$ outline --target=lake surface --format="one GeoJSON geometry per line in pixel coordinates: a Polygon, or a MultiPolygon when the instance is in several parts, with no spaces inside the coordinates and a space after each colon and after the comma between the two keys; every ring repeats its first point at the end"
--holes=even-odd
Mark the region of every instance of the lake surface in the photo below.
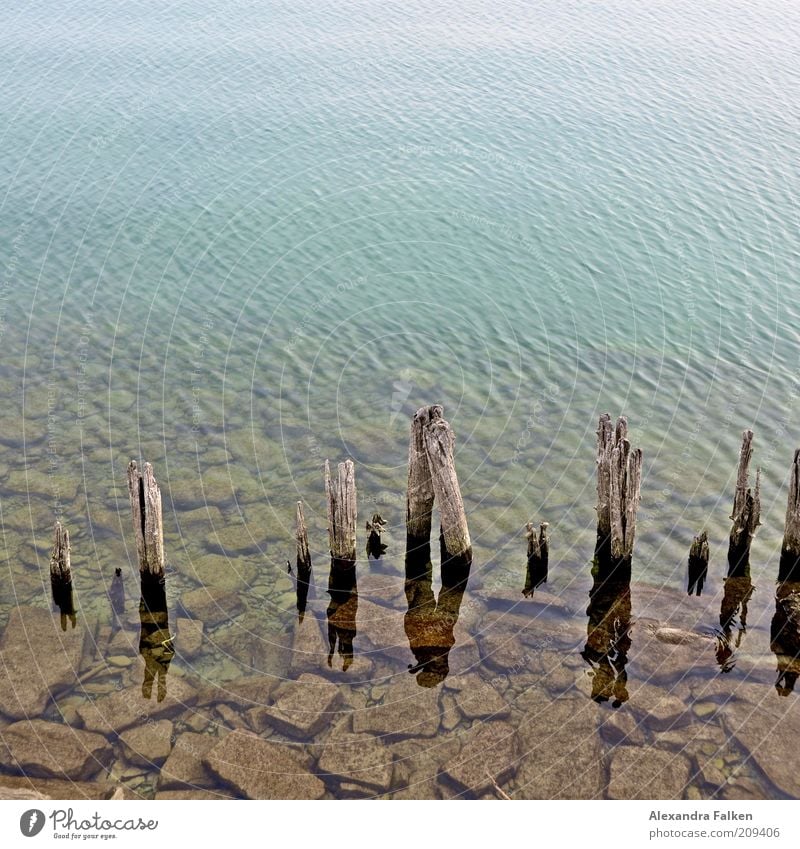
{"type": "Polygon", "coordinates": [[[664,797],[797,797],[800,786],[783,754],[800,729],[797,694],[778,695],[771,631],[790,462],[800,442],[800,303],[797,192],[800,10],[790,2],[482,2],[139,2],[9,2],[0,13],[0,392],[0,507],[4,675],[18,687],[0,706],[2,780],[80,781],[85,793],[248,795],[567,798],[648,795],[664,797]],[[448,674],[419,687],[408,629],[409,606],[435,618],[440,581],[436,556],[430,587],[408,587],[403,561],[408,432],[414,410],[440,402],[457,435],[456,461],[475,552],[469,579],[443,627],[453,625],[448,674]],[[589,604],[595,525],[595,428],[601,412],[626,415],[645,464],[631,587],[589,604]],[[385,557],[358,563],[352,661],[337,648],[329,663],[329,565],[322,464],[355,461],[360,525],[378,511],[388,523],[385,557]],[[753,545],[746,634],[732,621],[733,659],[719,661],[720,608],[749,590],[722,585],[738,452],[744,428],[755,431],[753,466],[761,467],[762,525],[753,545]],[[142,621],[125,469],[131,458],[152,461],[162,490],[167,558],[166,622],[142,621]],[[77,625],[50,617],[49,553],[56,519],[70,529],[77,625]],[[301,624],[287,559],[294,562],[294,505],[304,500],[314,570],[311,601],[301,624]],[[543,591],[523,599],[526,521],[551,523],[550,577],[543,591]],[[692,537],[705,527],[711,546],[710,576],[700,599],[685,596],[686,560],[692,537]],[[102,735],[103,743],[83,737],[69,769],[16,758],[34,735],[50,753],[76,746],[72,728],[102,735]],[[243,777],[228,770],[253,743],[258,735],[263,773],[243,777]],[[164,651],[139,653],[142,630],[174,637],[164,651]]]}

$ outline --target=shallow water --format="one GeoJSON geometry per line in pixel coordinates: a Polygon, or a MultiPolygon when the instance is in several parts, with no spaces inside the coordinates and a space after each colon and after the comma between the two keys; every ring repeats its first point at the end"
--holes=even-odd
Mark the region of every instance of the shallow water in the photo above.
{"type": "MultiPolygon", "coordinates": [[[[163,491],[170,630],[192,591],[211,586],[230,593],[208,610],[201,648],[187,657],[179,627],[167,681],[185,679],[193,704],[168,710],[173,729],[220,737],[241,722],[264,739],[295,740],[271,705],[323,702],[325,723],[300,738],[311,771],[326,771],[318,748],[357,733],[373,745],[381,777],[361,782],[331,770],[324,793],[497,794],[446,772],[479,732],[511,739],[495,778],[509,796],[614,794],[615,754],[643,758],[651,773],[686,777],[660,791],[669,795],[798,795],[778,762],[797,720],[794,694],[779,698],[770,635],[789,463],[799,443],[796,166],[798,9],[790,3],[574,3],[276,4],[108,3],[5,5],[2,22],[0,281],[0,461],[3,576],[0,623],[12,628],[15,609],[49,608],[48,560],[53,521],[60,518],[71,530],[78,634],[85,634],[78,675],[49,682],[45,718],[81,727],[80,708],[116,686],[142,702],[137,575],[124,470],[132,456],[152,461],[163,491]],[[406,669],[416,661],[404,629],[403,521],[409,417],[418,406],[441,402],[457,434],[457,464],[476,554],[450,651],[450,674],[434,688],[418,687],[406,669]],[[616,710],[590,699],[602,676],[584,660],[594,532],[594,428],[601,411],[624,412],[646,460],[632,587],[627,700],[616,710]],[[379,511],[389,523],[389,548],[382,564],[360,562],[352,666],[328,665],[326,529],[321,465],[348,456],[356,462],[360,522],[379,511]],[[740,434],[748,426],[756,432],[754,464],[762,466],[763,524],[753,545],[753,595],[733,671],[720,673],[713,638],[676,649],[656,636],[661,625],[712,635],[719,626],[725,550],[740,434]],[[292,577],[294,502],[306,502],[317,596],[298,626],[292,577]],[[549,520],[553,542],[548,592],[523,601],[525,521],[549,520]],[[703,526],[711,539],[711,575],[700,600],[683,595],[688,544],[703,526]],[[353,712],[409,701],[387,730],[356,724],[353,712]],[[128,599],[123,628],[113,635],[108,593],[121,566],[128,599]],[[593,782],[572,789],[557,767],[578,748],[593,782]],[[308,684],[303,697],[290,691],[304,672],[337,682],[332,707],[308,684]],[[487,717],[458,701],[469,688],[507,706],[487,717]],[[257,674],[249,707],[215,689],[257,674]],[[402,731],[406,716],[434,716],[419,734],[402,731]]],[[[153,796],[159,769],[138,771],[113,733],[113,753],[89,775],[123,777],[125,786],[153,796]]],[[[215,793],[231,787],[205,768],[192,782],[215,793]]],[[[29,650],[40,657],[52,637],[41,622],[29,650]]]]}

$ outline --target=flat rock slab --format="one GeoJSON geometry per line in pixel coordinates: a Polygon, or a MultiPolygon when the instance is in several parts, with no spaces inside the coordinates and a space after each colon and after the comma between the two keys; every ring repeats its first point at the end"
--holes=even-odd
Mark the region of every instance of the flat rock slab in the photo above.
{"type": "Polygon", "coordinates": [[[22,720],[2,730],[2,740],[10,756],[10,760],[24,775],[42,778],[52,778],[86,780],[108,765],[112,757],[112,748],[104,736],[86,731],[73,729],[66,725],[38,720],[22,720]]]}
{"type": "Polygon", "coordinates": [[[252,562],[240,557],[229,557],[219,554],[206,554],[193,558],[181,566],[180,570],[181,574],[205,587],[213,587],[227,591],[246,591],[258,577],[258,569],[252,562]]]}
{"type": "Polygon", "coordinates": [[[376,792],[383,792],[389,790],[392,784],[393,761],[390,750],[377,738],[371,736],[343,733],[333,733],[326,742],[318,762],[318,772],[325,777],[334,777],[344,783],[360,785],[376,792]]]}
{"type": "Polygon", "coordinates": [[[458,710],[466,719],[505,718],[511,712],[505,700],[495,688],[476,674],[469,675],[451,676],[445,679],[444,685],[445,691],[451,692],[458,710]]]}
{"type": "Polygon", "coordinates": [[[152,720],[173,717],[194,704],[197,699],[197,693],[191,687],[179,678],[168,676],[167,693],[162,701],[158,702],[155,685],[151,698],[145,700],[140,687],[130,687],[113,692],[78,708],[78,716],[86,729],[104,734],[121,732],[133,726],[152,720]]]}
{"type": "Polygon", "coordinates": [[[214,627],[235,618],[245,610],[245,604],[237,593],[217,587],[200,587],[182,595],[180,603],[189,618],[203,621],[207,627],[214,627]]]}
{"type": "Polygon", "coordinates": [[[170,790],[182,791],[207,786],[213,783],[212,777],[203,763],[203,759],[220,740],[208,734],[185,732],[177,736],[173,747],[161,770],[158,782],[158,792],[170,790]]]}
{"type": "Polygon", "coordinates": [[[310,760],[294,746],[268,741],[242,730],[237,730],[230,733],[205,756],[203,763],[244,798],[269,800],[290,799],[319,799],[325,794],[325,787],[322,781],[310,771],[310,760]]]}
{"type": "Polygon", "coordinates": [[[12,719],[20,719],[41,714],[52,697],[73,686],[77,681],[88,633],[82,626],[63,632],[60,627],[60,614],[53,615],[47,610],[35,607],[19,607],[12,610],[0,643],[0,712],[12,719]]]}
{"type": "Polygon", "coordinates": [[[339,685],[318,676],[304,673],[297,680],[283,684],[269,715],[272,726],[287,735],[302,740],[309,740],[326,728],[335,724],[340,718],[340,707],[342,703],[339,685]]]}
{"type": "Polygon", "coordinates": [[[267,707],[274,703],[276,690],[283,683],[282,679],[275,676],[255,675],[257,676],[243,676],[209,688],[203,688],[198,695],[198,705],[217,705],[222,702],[244,710],[267,707]]]}
{"type": "Polygon", "coordinates": [[[74,781],[63,779],[44,779],[33,777],[22,777],[0,776],[0,799],[36,799],[75,800],[85,799],[90,800],[101,800],[110,798],[114,788],[106,782],[92,782],[74,781]]]}
{"type": "Polygon", "coordinates": [[[683,755],[649,747],[620,746],[614,750],[611,762],[608,799],[637,799],[678,800],[684,798],[686,787],[689,783],[691,771],[690,763],[683,755]]]}
{"type": "Polygon", "coordinates": [[[202,621],[182,617],[178,617],[176,621],[177,634],[175,642],[176,652],[181,658],[191,659],[199,653],[202,647],[204,626],[202,621]]]}
{"type": "Polygon", "coordinates": [[[412,676],[402,676],[391,680],[387,691],[380,704],[368,706],[353,712],[352,719],[353,731],[357,733],[370,733],[392,739],[401,739],[407,737],[433,737],[440,728],[442,708],[440,704],[441,688],[430,688],[420,687],[412,676]]]}
{"type": "Polygon", "coordinates": [[[598,731],[598,724],[602,719],[601,709],[592,701],[558,700],[547,703],[534,698],[532,694],[525,702],[531,706],[518,727],[519,757],[514,797],[528,799],[586,799],[601,798],[605,785],[603,770],[603,749],[598,731]]]}
{"type": "Polygon", "coordinates": [[[444,764],[444,773],[455,785],[460,792],[469,792],[475,795],[479,795],[492,789],[495,782],[501,787],[515,771],[517,758],[516,739],[513,726],[509,723],[502,721],[491,721],[483,723],[477,723],[460,735],[461,743],[461,750],[451,763],[444,764]]]}
{"type": "Polygon", "coordinates": [[[149,722],[129,729],[121,733],[119,739],[123,743],[126,757],[133,763],[146,766],[159,765],[165,761],[169,755],[172,747],[173,729],[173,723],[167,719],[154,722],[149,722]]]}
{"type": "Polygon", "coordinates": [[[774,688],[764,687],[750,693],[752,700],[732,700],[723,706],[721,713],[725,730],[733,736],[750,755],[749,762],[755,765],[782,792],[793,798],[800,798],[800,772],[797,766],[796,750],[800,732],[800,705],[796,694],[792,693],[787,697],[780,697],[774,688]]]}

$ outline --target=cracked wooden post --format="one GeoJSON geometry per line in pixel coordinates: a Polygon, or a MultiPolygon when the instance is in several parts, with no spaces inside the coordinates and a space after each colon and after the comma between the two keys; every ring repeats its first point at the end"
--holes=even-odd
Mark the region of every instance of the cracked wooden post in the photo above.
{"type": "Polygon", "coordinates": [[[472,561],[472,549],[465,511],[454,462],[455,437],[452,427],[443,417],[443,407],[436,405],[428,408],[427,420],[423,427],[424,441],[433,489],[441,520],[440,541],[442,563],[452,561],[468,568],[472,561]]]}
{"type": "Polygon", "coordinates": [[[427,562],[430,558],[430,539],[433,507],[435,496],[425,441],[424,429],[434,414],[441,416],[443,411],[441,406],[422,407],[416,412],[412,420],[409,450],[406,526],[407,543],[406,547],[407,555],[412,554],[417,560],[427,562]]]}
{"type": "Polygon", "coordinates": [[[387,547],[381,540],[381,535],[386,529],[387,524],[380,514],[374,513],[371,521],[366,521],[366,529],[368,536],[366,547],[367,558],[380,559],[386,551],[387,547]]]}
{"type": "Polygon", "coordinates": [[[161,493],[154,476],[152,465],[146,462],[140,474],[136,461],[131,461],[128,467],[128,486],[134,527],[136,536],[140,573],[143,580],[148,579],[162,582],[164,575],[164,556],[161,493]]]}
{"type": "Polygon", "coordinates": [[[299,622],[303,621],[306,608],[312,571],[312,566],[306,525],[301,501],[297,501],[296,506],[296,591],[299,622]]]}
{"type": "Polygon", "coordinates": [[[784,532],[779,569],[778,581],[800,581],[800,448],[794,454],[790,476],[789,490],[784,532]]]}
{"type": "Polygon", "coordinates": [[[742,435],[742,443],[737,474],[736,490],[731,518],[733,523],[730,532],[728,554],[728,577],[749,577],[750,565],[749,561],[751,544],[760,523],[760,469],[757,470],[754,490],[748,488],[749,466],[752,456],[753,431],[745,430],[742,435]]]}
{"type": "Polygon", "coordinates": [[[547,581],[548,575],[549,545],[548,522],[541,523],[538,533],[533,523],[529,521],[526,525],[526,537],[528,541],[527,552],[527,564],[525,585],[522,592],[525,597],[532,597],[536,588],[547,581]]]}
{"type": "Polygon", "coordinates": [[[51,590],[54,603],[60,610],[60,622],[62,630],[66,631],[68,618],[75,629],[77,621],[74,606],[74,601],[71,568],[69,531],[57,521],[54,527],[54,543],[50,563],[51,590]]]}
{"type": "Polygon", "coordinates": [[[356,538],[357,504],[354,465],[351,459],[338,464],[338,475],[336,480],[331,479],[329,460],[325,461],[325,487],[327,500],[328,526],[331,557],[328,591],[331,598],[327,610],[329,649],[328,664],[332,666],[332,658],[338,642],[338,650],[343,662],[343,670],[347,670],[353,661],[353,641],[355,637],[358,602],[356,567],[356,538]]]}
{"type": "Polygon", "coordinates": [[[338,464],[338,476],[336,481],[331,480],[329,460],[325,461],[325,488],[327,500],[328,526],[331,555],[334,559],[356,563],[356,534],[357,506],[354,465],[352,459],[338,464]]]}
{"type": "Polygon", "coordinates": [[[775,602],[775,611],[771,624],[771,649],[775,654],[777,662],[777,677],[775,686],[779,696],[787,696],[794,690],[800,671],[800,448],[794,454],[790,476],[788,499],[775,602]]]}
{"type": "Polygon", "coordinates": [[[709,547],[707,539],[707,533],[704,529],[699,535],[694,537],[689,553],[688,566],[688,579],[687,594],[700,596],[707,576],[709,557],[709,547]]]}
{"type": "Polygon", "coordinates": [[[621,415],[613,428],[609,414],[601,414],[597,434],[597,534],[595,552],[595,565],[602,580],[614,576],[615,580],[630,580],[631,563],[635,537],[636,517],[640,501],[642,454],[640,449],[632,450],[627,437],[627,418],[621,415]]]}

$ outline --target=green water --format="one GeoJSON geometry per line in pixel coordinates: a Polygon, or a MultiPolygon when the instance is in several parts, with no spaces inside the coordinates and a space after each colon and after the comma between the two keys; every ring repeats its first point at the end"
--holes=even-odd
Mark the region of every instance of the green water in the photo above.
{"type": "MultiPolygon", "coordinates": [[[[124,469],[132,457],[152,461],[163,492],[170,606],[198,585],[232,589],[246,607],[185,671],[218,683],[252,672],[295,674],[272,658],[257,662],[250,645],[295,626],[294,591],[285,563],[293,556],[294,502],[304,499],[314,563],[325,563],[327,541],[322,474],[324,459],[354,458],[361,522],[377,510],[390,524],[386,581],[400,593],[409,417],[421,404],[441,403],[457,434],[457,465],[476,554],[467,593],[516,598],[524,577],[524,522],[548,520],[552,534],[549,591],[571,604],[569,621],[582,627],[594,537],[594,432],[599,412],[629,415],[632,441],[644,451],[643,493],[634,563],[635,583],[664,590],[669,603],[647,614],[705,632],[717,625],[737,454],[743,428],[756,431],[754,463],[762,468],[763,525],[753,546],[754,595],[741,663],[772,664],[768,641],[789,465],[800,439],[797,259],[798,9],[792,3],[484,3],[175,3],[7,3],[0,15],[0,267],[0,461],[4,622],[17,605],[47,606],[51,525],[58,518],[70,528],[78,613],[96,629],[109,620],[107,589],[120,566],[135,597],[136,563],[124,469]],[[690,538],[705,526],[712,545],[710,581],[701,602],[678,602],[690,538]]],[[[320,598],[328,588],[325,567],[315,570],[320,598]]]]}

